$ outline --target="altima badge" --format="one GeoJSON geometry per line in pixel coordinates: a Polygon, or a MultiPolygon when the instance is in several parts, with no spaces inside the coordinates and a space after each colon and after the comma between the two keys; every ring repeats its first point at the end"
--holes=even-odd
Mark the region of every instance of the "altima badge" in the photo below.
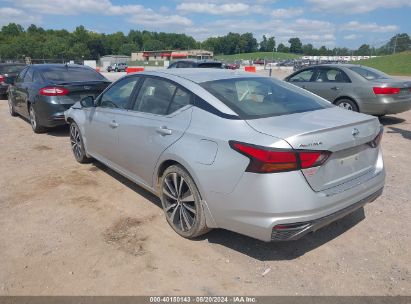
{"type": "Polygon", "coordinates": [[[355,137],[357,137],[359,134],[360,133],[358,129],[356,128],[354,128],[352,132],[352,135],[355,137]]]}
{"type": "Polygon", "coordinates": [[[89,86],[84,86],[83,88],[86,90],[90,90],[92,88],[89,86]]]}

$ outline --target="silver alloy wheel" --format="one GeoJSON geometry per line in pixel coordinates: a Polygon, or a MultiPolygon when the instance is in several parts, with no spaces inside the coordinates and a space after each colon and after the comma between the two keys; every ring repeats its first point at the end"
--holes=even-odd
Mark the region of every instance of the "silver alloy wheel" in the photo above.
{"type": "Polygon", "coordinates": [[[340,102],[338,106],[347,110],[353,111],[353,108],[351,104],[347,102],[340,102]]]}
{"type": "Polygon", "coordinates": [[[31,123],[33,129],[35,130],[37,125],[36,121],[36,117],[35,112],[32,105],[29,108],[30,123],[31,123]]]}
{"type": "Polygon", "coordinates": [[[192,228],[196,221],[197,210],[193,193],[188,184],[181,175],[173,171],[164,178],[162,187],[163,199],[165,203],[164,209],[169,221],[174,227],[176,229],[183,232],[187,232],[192,228]]]}
{"type": "Polygon", "coordinates": [[[81,149],[82,145],[80,133],[76,125],[72,123],[70,126],[70,138],[72,150],[77,160],[81,159],[81,153],[82,155],[81,149]]]}

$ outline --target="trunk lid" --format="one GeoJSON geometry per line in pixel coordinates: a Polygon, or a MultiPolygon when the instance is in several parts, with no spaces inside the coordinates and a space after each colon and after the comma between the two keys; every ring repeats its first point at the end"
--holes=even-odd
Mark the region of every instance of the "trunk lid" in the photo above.
{"type": "Polygon", "coordinates": [[[391,78],[389,79],[377,79],[373,80],[373,82],[374,86],[379,87],[387,87],[400,88],[400,92],[398,94],[394,94],[390,95],[389,96],[396,100],[409,99],[411,96],[411,81],[407,81],[398,79],[391,78]]]}
{"type": "Polygon", "coordinates": [[[314,191],[322,191],[342,184],[366,174],[374,171],[379,153],[379,148],[372,148],[369,144],[378,134],[380,130],[380,124],[377,118],[362,114],[333,107],[327,109],[252,120],[246,122],[258,132],[277,137],[287,141],[294,150],[325,150],[333,152],[328,160],[320,167],[304,169],[302,171],[307,181],[314,191]]]}
{"type": "Polygon", "coordinates": [[[106,80],[104,81],[92,81],[88,82],[84,81],[78,82],[53,82],[53,85],[67,89],[70,92],[66,95],[58,96],[58,102],[61,104],[72,105],[76,102],[81,100],[83,98],[88,96],[92,96],[95,98],[111,83],[106,80]]]}

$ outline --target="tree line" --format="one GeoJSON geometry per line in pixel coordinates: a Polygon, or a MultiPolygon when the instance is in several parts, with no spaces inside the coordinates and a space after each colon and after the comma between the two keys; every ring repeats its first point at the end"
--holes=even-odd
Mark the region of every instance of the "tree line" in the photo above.
{"type": "Polygon", "coordinates": [[[11,23],[2,27],[0,33],[0,61],[6,59],[22,59],[27,56],[36,59],[72,59],[76,60],[87,59],[98,59],[102,56],[110,54],[115,55],[129,55],[133,52],[157,50],[179,50],[200,48],[210,50],[216,54],[232,54],[256,52],[278,52],[311,55],[336,55],[340,56],[353,55],[381,55],[410,50],[411,42],[409,35],[405,33],[395,35],[385,44],[378,48],[373,47],[367,44],[363,44],[357,50],[351,50],[347,48],[335,48],[331,49],[324,46],[317,48],[310,44],[303,44],[299,38],[295,37],[288,40],[289,46],[283,43],[277,44],[274,36],[263,36],[260,42],[250,33],[239,34],[230,32],[226,35],[218,37],[211,37],[202,42],[196,41],[193,37],[183,34],[130,30],[126,36],[122,31],[111,34],[99,33],[87,30],[82,26],[78,26],[74,31],[46,29],[31,24],[27,29],[18,24],[11,23]]]}

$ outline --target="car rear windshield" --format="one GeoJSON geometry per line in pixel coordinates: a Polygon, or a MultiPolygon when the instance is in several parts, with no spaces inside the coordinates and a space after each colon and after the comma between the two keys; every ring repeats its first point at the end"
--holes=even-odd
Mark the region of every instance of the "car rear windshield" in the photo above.
{"type": "Polygon", "coordinates": [[[382,79],[386,79],[390,77],[389,76],[377,70],[370,68],[368,68],[359,66],[357,67],[350,67],[349,69],[355,72],[363,77],[368,80],[382,79]]]}
{"type": "Polygon", "coordinates": [[[222,63],[214,62],[209,62],[205,63],[202,63],[198,64],[198,67],[203,68],[222,68],[222,63]]]}
{"type": "Polygon", "coordinates": [[[0,74],[8,74],[13,73],[17,74],[24,69],[25,65],[0,65],[0,74]]]}
{"type": "Polygon", "coordinates": [[[254,77],[252,78],[236,78],[205,82],[200,85],[220,100],[236,113],[243,119],[252,119],[290,114],[317,110],[332,107],[331,103],[304,90],[284,82],[262,77],[254,77]]]}
{"type": "Polygon", "coordinates": [[[41,72],[45,79],[55,82],[71,82],[92,81],[104,81],[105,79],[103,76],[90,68],[82,67],[70,67],[62,66],[60,67],[42,67],[41,72]]]}

